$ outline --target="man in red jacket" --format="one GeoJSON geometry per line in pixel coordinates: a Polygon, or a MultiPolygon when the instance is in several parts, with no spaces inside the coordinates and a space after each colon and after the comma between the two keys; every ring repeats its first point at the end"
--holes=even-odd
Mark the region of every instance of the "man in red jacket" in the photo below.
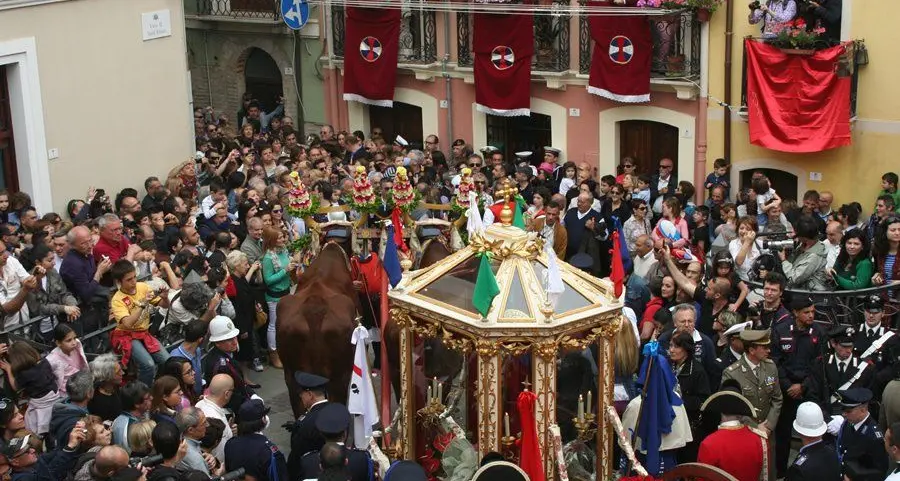
{"type": "Polygon", "coordinates": [[[755,409],[748,399],[740,394],[740,386],[735,382],[726,380],[723,386],[723,390],[713,394],[701,405],[701,410],[705,413],[722,415],[717,431],[705,438],[699,447],[698,462],[715,466],[727,472],[740,481],[759,481],[761,473],[768,474],[769,454],[768,441],[765,434],[748,426],[743,422],[743,418],[755,418],[755,409]]]}

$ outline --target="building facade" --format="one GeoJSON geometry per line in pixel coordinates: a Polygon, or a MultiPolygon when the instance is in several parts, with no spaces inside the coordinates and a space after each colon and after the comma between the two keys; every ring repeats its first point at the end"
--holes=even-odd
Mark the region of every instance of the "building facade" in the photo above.
{"type": "Polygon", "coordinates": [[[235,120],[244,92],[250,92],[260,102],[263,111],[270,111],[276,107],[279,95],[285,98],[285,114],[294,118],[296,127],[302,125],[310,132],[318,132],[317,126],[324,123],[323,73],[318,61],[323,52],[320,8],[311,5],[310,21],[296,33],[286,27],[281,17],[280,2],[273,0],[184,0],[187,31],[187,51],[193,95],[197,106],[212,106],[231,121],[235,120]]]}
{"type": "Polygon", "coordinates": [[[193,151],[191,105],[185,47],[182,0],[149,0],[127,3],[116,0],[4,0],[0,2],[0,162],[2,166],[1,188],[29,193],[39,212],[64,212],[68,199],[83,199],[90,185],[113,193],[126,186],[139,186],[148,175],[164,176],[174,165],[187,158],[193,151]]]}

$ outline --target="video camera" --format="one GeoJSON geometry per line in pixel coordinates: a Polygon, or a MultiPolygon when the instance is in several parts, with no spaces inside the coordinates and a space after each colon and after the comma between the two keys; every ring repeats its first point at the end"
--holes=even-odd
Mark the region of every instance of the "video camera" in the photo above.
{"type": "Polygon", "coordinates": [[[129,465],[132,467],[138,467],[139,465],[142,467],[151,468],[156,466],[162,463],[164,459],[161,454],[154,455],[143,457],[133,457],[129,459],[129,465]]]}
{"type": "Polygon", "coordinates": [[[762,251],[771,252],[789,251],[794,249],[796,246],[796,242],[792,239],[788,237],[786,232],[765,232],[757,234],[757,238],[764,237],[766,238],[762,240],[762,251]]]}
{"type": "Polygon", "coordinates": [[[245,468],[238,468],[237,470],[231,471],[224,474],[223,475],[210,478],[210,481],[235,481],[244,477],[245,475],[245,468]]]}

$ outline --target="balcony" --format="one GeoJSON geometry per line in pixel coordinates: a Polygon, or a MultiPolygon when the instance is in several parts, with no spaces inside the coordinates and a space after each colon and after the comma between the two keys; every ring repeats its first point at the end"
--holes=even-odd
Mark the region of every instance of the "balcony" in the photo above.
{"type": "Polygon", "coordinates": [[[280,2],[273,0],[196,0],[196,16],[213,17],[224,19],[253,20],[268,21],[277,22],[281,20],[280,8],[280,2]]]}
{"type": "MultiPolygon", "coordinates": [[[[403,8],[400,35],[398,62],[400,65],[407,64],[430,64],[437,61],[437,46],[435,12],[430,10],[411,6],[403,8]]],[[[345,13],[343,5],[335,5],[331,6],[332,20],[332,36],[334,48],[333,57],[337,59],[342,59],[344,55],[345,41],[345,13]]]]}

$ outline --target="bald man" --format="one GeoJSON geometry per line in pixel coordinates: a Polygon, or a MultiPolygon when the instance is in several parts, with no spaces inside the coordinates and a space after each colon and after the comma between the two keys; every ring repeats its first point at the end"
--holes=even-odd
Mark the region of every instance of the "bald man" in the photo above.
{"type": "Polygon", "coordinates": [[[832,218],[833,214],[832,209],[833,198],[833,194],[829,191],[823,191],[819,193],[818,208],[818,215],[824,222],[828,222],[832,218]]]}
{"type": "MultiPolygon", "coordinates": [[[[586,252],[595,257],[594,263],[597,267],[610,265],[603,259],[608,259],[608,254],[604,256],[602,250],[594,241],[606,240],[608,234],[604,219],[597,211],[591,208],[594,199],[592,193],[582,192],[578,195],[576,208],[568,210],[564,217],[564,226],[567,232],[566,260],[569,261],[575,255],[581,252],[586,252]]],[[[602,278],[604,273],[597,269],[602,278]]]]}
{"type": "MultiPolygon", "coordinates": [[[[110,268],[112,264],[111,260],[105,258],[97,264],[92,253],[93,247],[91,232],[85,226],[75,226],[67,233],[67,240],[70,246],[69,252],[65,255],[59,270],[61,276],[70,292],[74,293],[78,299],[82,317],[79,321],[71,324],[79,336],[92,331],[99,327],[101,318],[105,315],[104,309],[97,307],[95,297],[99,297],[105,294],[105,290],[99,283],[101,278],[110,268]]],[[[108,306],[108,300],[99,302],[108,306]]]]}
{"type": "MultiPolygon", "coordinates": [[[[92,479],[108,479],[121,469],[129,466],[129,456],[127,451],[118,445],[109,445],[100,449],[93,460],[89,461],[79,470],[79,474],[84,470],[88,470],[92,479]]],[[[81,479],[81,476],[75,476],[81,479]]]]}
{"type": "Polygon", "coordinates": [[[207,395],[202,399],[196,403],[196,407],[205,413],[207,418],[212,418],[221,420],[225,425],[221,441],[211,453],[224,464],[224,447],[227,441],[234,436],[234,430],[233,419],[228,417],[234,415],[224,409],[231,399],[234,388],[234,382],[232,377],[227,374],[217,374],[211,378],[207,395]]]}
{"type": "Polygon", "coordinates": [[[825,246],[827,256],[826,265],[825,267],[826,271],[832,269],[840,252],[842,236],[843,236],[843,227],[841,223],[836,221],[829,221],[826,225],[826,239],[820,242],[825,246]]]}

